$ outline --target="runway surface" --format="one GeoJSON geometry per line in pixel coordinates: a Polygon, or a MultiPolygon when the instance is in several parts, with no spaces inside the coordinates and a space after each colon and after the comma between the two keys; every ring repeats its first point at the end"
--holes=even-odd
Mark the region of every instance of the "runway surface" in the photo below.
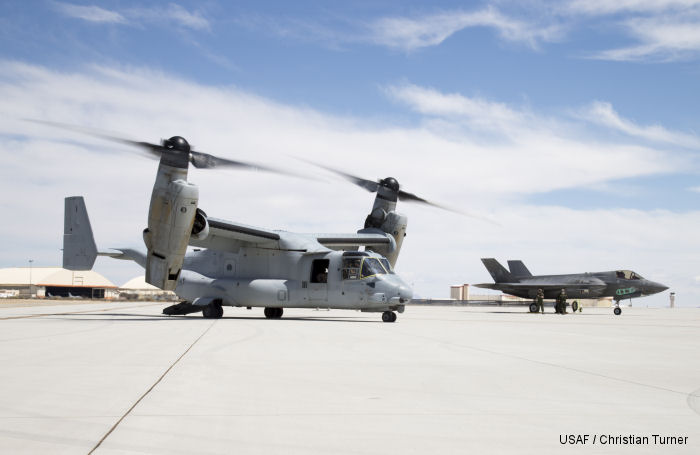
{"type": "Polygon", "coordinates": [[[201,316],[165,317],[160,314],[164,304],[121,302],[28,306],[0,304],[0,453],[93,453],[218,454],[436,454],[469,453],[700,453],[700,309],[627,309],[616,318],[609,309],[585,309],[581,315],[529,314],[524,308],[471,307],[408,307],[395,324],[382,323],[380,315],[346,311],[286,310],[282,320],[265,320],[260,309],[226,309],[223,320],[205,320],[201,316]],[[600,436],[648,436],[649,444],[631,445],[601,444],[600,436]],[[655,445],[654,435],[688,437],[684,445],[655,445]],[[562,445],[559,438],[568,435],[589,435],[586,444],[562,445]]]}

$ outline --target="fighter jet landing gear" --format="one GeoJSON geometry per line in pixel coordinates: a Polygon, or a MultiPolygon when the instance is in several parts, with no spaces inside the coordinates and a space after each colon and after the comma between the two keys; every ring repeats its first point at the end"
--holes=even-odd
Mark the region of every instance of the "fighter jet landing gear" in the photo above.
{"type": "Polygon", "coordinates": [[[616,305],[614,309],[614,314],[616,315],[620,315],[622,311],[620,307],[619,308],[619,303],[616,303],[616,305]]]}
{"type": "Polygon", "coordinates": [[[208,305],[203,308],[202,312],[203,318],[213,319],[217,319],[223,317],[223,309],[219,301],[215,301],[208,305]]]}
{"type": "Polygon", "coordinates": [[[390,323],[388,322],[392,323],[396,321],[397,319],[397,314],[392,311],[387,311],[383,312],[382,317],[383,322],[390,323]]]}
{"type": "Polygon", "coordinates": [[[264,314],[266,318],[271,319],[279,319],[282,317],[283,313],[283,308],[278,308],[266,307],[264,310],[264,314]]]}
{"type": "Polygon", "coordinates": [[[579,303],[577,301],[573,301],[571,305],[572,309],[572,310],[574,313],[578,311],[579,309],[579,303]]]}

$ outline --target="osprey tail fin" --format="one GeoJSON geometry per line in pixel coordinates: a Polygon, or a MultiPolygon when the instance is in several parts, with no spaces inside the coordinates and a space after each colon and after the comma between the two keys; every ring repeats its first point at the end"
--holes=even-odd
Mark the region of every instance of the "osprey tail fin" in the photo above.
{"type": "Polygon", "coordinates": [[[64,222],[63,249],[63,268],[71,270],[90,270],[94,264],[97,254],[97,249],[86,208],[83,196],[65,197],[64,222]]]}

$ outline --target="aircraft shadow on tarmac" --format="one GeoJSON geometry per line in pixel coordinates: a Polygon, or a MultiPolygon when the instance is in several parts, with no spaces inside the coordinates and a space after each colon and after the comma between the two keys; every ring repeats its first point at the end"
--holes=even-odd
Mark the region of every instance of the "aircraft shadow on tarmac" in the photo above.
{"type": "MultiPolygon", "coordinates": [[[[200,316],[162,315],[149,315],[125,313],[84,313],[79,315],[71,315],[71,317],[60,317],[60,315],[55,315],[43,319],[53,319],[83,321],[112,321],[119,322],[142,321],[161,321],[165,320],[180,321],[207,320],[213,321],[217,319],[205,319],[200,316]],[[104,317],[93,317],[95,316],[106,316],[104,317]]],[[[285,321],[306,322],[343,322],[366,323],[375,323],[384,324],[381,319],[375,320],[364,320],[351,317],[285,317],[281,319],[273,319],[269,322],[285,321]]],[[[219,320],[268,320],[264,317],[228,316],[224,316],[219,320]]]]}

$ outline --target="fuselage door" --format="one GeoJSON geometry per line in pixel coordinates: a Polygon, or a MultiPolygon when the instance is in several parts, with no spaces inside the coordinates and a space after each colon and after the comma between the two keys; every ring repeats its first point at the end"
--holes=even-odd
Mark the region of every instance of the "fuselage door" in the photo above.
{"type": "Polygon", "coordinates": [[[327,259],[317,259],[312,261],[308,287],[309,302],[317,302],[319,303],[328,301],[328,278],[330,261],[327,259]]]}

